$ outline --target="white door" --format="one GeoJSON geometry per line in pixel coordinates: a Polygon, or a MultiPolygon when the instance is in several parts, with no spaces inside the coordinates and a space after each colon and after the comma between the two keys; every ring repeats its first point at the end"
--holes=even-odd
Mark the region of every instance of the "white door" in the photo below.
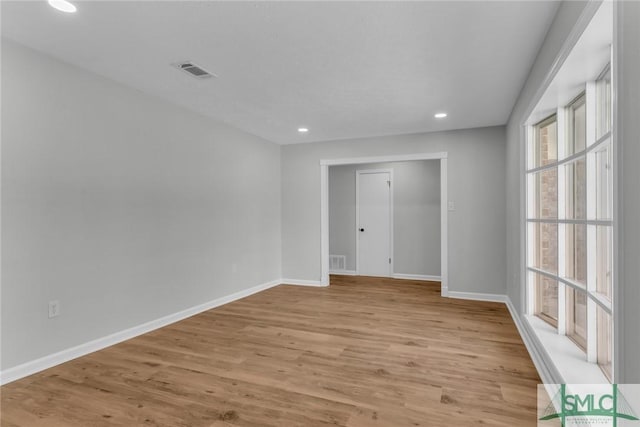
{"type": "Polygon", "coordinates": [[[357,219],[357,274],[369,276],[391,276],[391,241],[392,237],[391,230],[391,171],[382,171],[357,171],[356,201],[357,219]]]}

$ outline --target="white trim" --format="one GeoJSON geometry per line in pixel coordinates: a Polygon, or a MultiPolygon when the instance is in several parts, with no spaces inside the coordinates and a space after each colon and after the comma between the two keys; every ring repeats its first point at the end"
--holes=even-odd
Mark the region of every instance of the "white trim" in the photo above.
{"type": "Polygon", "coordinates": [[[520,156],[519,184],[520,194],[519,216],[518,220],[520,228],[520,248],[519,260],[520,280],[519,286],[520,292],[520,305],[521,309],[524,313],[531,314],[534,312],[534,300],[529,298],[528,275],[527,267],[528,261],[531,255],[527,235],[528,225],[527,221],[522,221],[522,218],[528,218],[530,209],[533,205],[532,195],[527,192],[527,183],[529,176],[521,172],[527,168],[532,149],[529,142],[533,137],[533,127],[524,125],[520,127],[520,147],[524,146],[523,152],[520,156]]]}
{"type": "Polygon", "coordinates": [[[330,270],[329,273],[331,275],[341,275],[352,276],[356,276],[357,274],[355,270],[330,270]]]}
{"type": "Polygon", "coordinates": [[[624,78],[623,67],[618,67],[618,63],[623,46],[621,38],[624,31],[624,10],[627,5],[616,1],[613,5],[613,35],[611,57],[611,88],[612,106],[611,129],[611,158],[613,170],[613,198],[612,202],[614,218],[612,241],[613,249],[613,275],[612,279],[613,297],[613,331],[612,344],[613,348],[612,375],[613,383],[624,383],[626,379],[625,356],[625,336],[627,329],[637,327],[633,325],[627,326],[623,321],[624,317],[625,279],[625,263],[621,251],[624,246],[624,221],[622,201],[620,197],[629,186],[623,181],[624,165],[623,158],[624,152],[621,135],[624,114],[619,114],[619,106],[625,98],[625,91],[618,92],[618,82],[624,78]]]}
{"type": "Polygon", "coordinates": [[[564,382],[561,376],[554,366],[546,352],[535,335],[528,322],[523,322],[512,303],[510,298],[506,296],[505,303],[509,311],[518,331],[539,374],[544,384],[558,384],[564,382]]]}
{"type": "Polygon", "coordinates": [[[411,274],[393,273],[392,278],[396,279],[413,280],[426,281],[430,281],[441,282],[441,278],[440,276],[432,275],[423,275],[411,274]]]}
{"type": "Polygon", "coordinates": [[[394,155],[370,157],[347,158],[339,159],[328,159],[320,160],[320,166],[329,166],[353,164],[381,163],[388,162],[395,162],[419,160],[438,160],[447,158],[447,152],[441,152],[437,153],[424,153],[401,155],[394,155]]]}
{"type": "Polygon", "coordinates": [[[321,166],[320,170],[321,190],[321,220],[320,224],[321,234],[321,283],[327,285],[329,284],[329,259],[330,255],[329,238],[329,199],[328,166],[321,166]]]}
{"type": "Polygon", "coordinates": [[[613,226],[613,220],[602,219],[598,220],[582,219],[547,219],[531,218],[527,218],[526,221],[528,223],[551,224],[573,224],[584,225],[607,226],[613,226]]]}
{"type": "Polygon", "coordinates": [[[355,164],[378,163],[401,161],[426,160],[440,160],[441,180],[440,190],[441,202],[441,295],[445,298],[448,294],[448,192],[447,152],[440,152],[436,153],[428,153],[371,157],[349,158],[326,160],[320,160],[321,216],[320,240],[321,264],[321,283],[326,287],[329,283],[329,215],[328,172],[329,166],[355,164]]]}
{"type": "Polygon", "coordinates": [[[360,190],[360,175],[359,171],[356,171],[355,178],[355,231],[354,229],[355,237],[355,245],[356,249],[355,260],[355,271],[356,275],[360,275],[360,262],[359,258],[360,252],[360,247],[359,230],[360,226],[359,222],[360,214],[360,204],[359,200],[360,190]]]}
{"type": "Polygon", "coordinates": [[[448,177],[448,161],[446,157],[446,152],[443,157],[440,159],[440,169],[441,191],[440,197],[441,211],[441,296],[446,297],[449,295],[448,286],[448,177]]]}
{"type": "Polygon", "coordinates": [[[394,258],[394,232],[393,234],[394,226],[394,208],[393,210],[394,202],[393,200],[394,194],[393,190],[394,186],[394,176],[392,168],[387,168],[383,169],[366,169],[356,170],[355,205],[356,216],[355,221],[356,227],[355,232],[356,254],[356,275],[360,275],[360,243],[359,245],[360,237],[360,222],[360,179],[361,175],[370,174],[387,173],[389,177],[389,248],[388,258],[391,260],[388,264],[388,275],[385,277],[391,277],[394,270],[393,266],[394,258]]]}
{"type": "Polygon", "coordinates": [[[282,280],[278,279],[262,284],[225,296],[186,309],[103,337],[27,362],[0,372],[0,386],[77,358],[133,338],[179,321],[203,312],[240,299],[281,284],[282,280]]]}
{"type": "MultiPolygon", "coordinates": [[[[585,153],[590,153],[598,151],[605,145],[609,143],[610,136],[611,132],[607,132],[604,136],[600,137],[597,141],[588,145],[586,149],[562,158],[552,163],[525,170],[527,174],[534,174],[545,171],[557,169],[558,166],[563,166],[585,157],[585,153]]],[[[559,108],[557,115],[557,128],[560,129],[565,126],[562,118],[565,114],[566,108],[559,108]]],[[[566,142],[564,139],[564,132],[558,133],[557,141],[558,149],[565,146],[566,142]]],[[[559,213],[565,213],[562,209],[558,208],[559,213]]],[[[591,82],[587,82],[588,85],[591,82]]]]}
{"type": "Polygon", "coordinates": [[[302,286],[321,287],[325,287],[329,285],[328,278],[326,282],[313,280],[299,279],[293,279],[283,278],[280,283],[284,285],[295,285],[302,286]]]}
{"type": "Polygon", "coordinates": [[[477,293],[473,292],[467,292],[449,291],[449,298],[470,300],[481,301],[498,302],[505,303],[508,297],[506,295],[500,294],[477,293]]]}
{"type": "Polygon", "coordinates": [[[538,345],[542,352],[546,366],[553,368],[559,377],[554,379],[561,383],[577,384],[581,383],[592,384],[608,384],[609,382],[600,368],[596,363],[588,362],[586,353],[581,349],[568,336],[558,335],[555,328],[540,318],[534,315],[522,316],[522,322],[533,338],[533,342],[538,345]]]}

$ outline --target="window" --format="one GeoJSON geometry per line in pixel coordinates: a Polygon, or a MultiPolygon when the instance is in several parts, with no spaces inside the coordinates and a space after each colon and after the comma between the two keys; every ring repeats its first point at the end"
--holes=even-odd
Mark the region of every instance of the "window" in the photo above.
{"type": "Polygon", "coordinates": [[[586,293],[575,289],[571,287],[566,287],[566,299],[567,305],[566,309],[567,317],[566,333],[583,351],[587,351],[587,300],[586,293]]]}
{"type": "Polygon", "coordinates": [[[558,174],[556,169],[544,170],[540,172],[532,174],[532,188],[535,193],[535,202],[532,206],[531,218],[544,219],[556,219],[558,215],[558,195],[557,191],[558,187],[558,174]]]}
{"type": "Polygon", "coordinates": [[[568,219],[586,219],[586,163],[585,158],[580,158],[563,166],[565,174],[565,187],[566,191],[565,200],[565,217],[568,219]]]}
{"type": "Polygon", "coordinates": [[[564,335],[584,352],[586,360],[598,364],[608,378],[612,379],[613,331],[612,315],[613,275],[612,242],[613,216],[613,168],[611,154],[611,88],[610,73],[608,67],[596,81],[586,82],[582,92],[566,105],[560,105],[552,115],[532,126],[528,145],[527,196],[527,271],[529,307],[533,314],[556,328],[558,334],[564,335]]]}
{"type": "Polygon", "coordinates": [[[553,223],[543,223],[538,222],[529,224],[530,238],[535,243],[535,250],[530,252],[530,265],[538,269],[549,273],[556,274],[558,270],[558,247],[557,243],[558,237],[558,225],[553,223]]]}
{"type": "Polygon", "coordinates": [[[529,220],[528,229],[528,240],[532,243],[528,257],[528,264],[533,270],[530,276],[535,296],[534,308],[535,314],[553,326],[557,326],[558,316],[558,281],[551,277],[558,275],[558,168],[554,166],[557,162],[558,157],[557,122],[556,116],[552,115],[535,125],[533,131],[533,137],[530,143],[529,152],[532,158],[529,164],[531,168],[539,171],[529,174],[528,183],[530,194],[528,213],[529,220]]]}
{"type": "Polygon", "coordinates": [[[563,277],[585,286],[587,283],[587,229],[585,224],[566,224],[562,227],[565,229],[565,248],[564,252],[565,258],[565,271],[563,277]]]}
{"type": "Polygon", "coordinates": [[[555,115],[544,120],[535,127],[535,135],[533,141],[533,154],[530,159],[531,163],[529,168],[533,168],[546,165],[553,163],[558,160],[557,135],[557,123],[555,115]]]}
{"type": "Polygon", "coordinates": [[[612,376],[612,333],[613,335],[612,326],[611,315],[600,307],[597,307],[597,361],[600,366],[607,377],[611,380],[612,376]]]}
{"type": "Polygon", "coordinates": [[[596,269],[596,292],[598,293],[609,302],[612,300],[612,256],[611,252],[612,248],[611,233],[611,227],[607,226],[599,226],[595,229],[597,230],[596,243],[597,250],[596,269]]]}
{"type": "Polygon", "coordinates": [[[583,93],[566,108],[568,122],[566,143],[565,156],[569,156],[584,150],[586,146],[586,98],[585,93],[583,93]]]}
{"type": "Polygon", "coordinates": [[[595,160],[596,188],[596,219],[612,219],[610,208],[612,207],[612,185],[613,179],[611,173],[611,156],[609,144],[604,144],[602,148],[594,153],[595,160]]]}
{"type": "Polygon", "coordinates": [[[535,307],[535,314],[547,322],[557,327],[558,317],[558,282],[544,275],[534,273],[534,281],[536,290],[535,307]]]}

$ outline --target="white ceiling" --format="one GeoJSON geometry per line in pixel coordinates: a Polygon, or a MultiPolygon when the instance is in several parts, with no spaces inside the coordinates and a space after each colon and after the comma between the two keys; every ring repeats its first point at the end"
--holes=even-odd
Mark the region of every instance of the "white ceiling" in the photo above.
{"type": "Polygon", "coordinates": [[[500,125],[506,122],[559,3],[542,1],[522,2],[455,1],[429,2],[305,2],[103,1],[76,1],[77,14],[63,14],[41,1],[2,2],[2,35],[53,56],[278,143],[291,143],[500,125]],[[182,60],[192,60],[220,77],[199,81],[169,65],[182,60]],[[432,116],[439,111],[447,111],[450,117],[438,121],[432,116]],[[311,129],[307,135],[297,134],[300,125],[311,129]]]}

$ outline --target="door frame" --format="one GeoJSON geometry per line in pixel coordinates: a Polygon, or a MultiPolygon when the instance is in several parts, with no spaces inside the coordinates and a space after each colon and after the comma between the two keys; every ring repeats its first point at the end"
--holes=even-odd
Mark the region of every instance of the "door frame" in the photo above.
{"type": "Polygon", "coordinates": [[[329,166],[356,164],[376,163],[421,160],[440,160],[440,169],[441,231],[441,296],[448,297],[448,223],[447,216],[448,212],[447,179],[447,152],[437,152],[435,153],[425,153],[398,155],[392,155],[372,157],[363,157],[320,160],[320,178],[321,194],[320,207],[321,211],[320,236],[321,270],[321,285],[328,286],[329,282],[329,190],[328,174],[329,166]]]}
{"type": "Polygon", "coordinates": [[[385,173],[389,173],[390,186],[389,203],[390,212],[389,225],[389,256],[392,260],[389,264],[389,273],[387,277],[392,277],[394,270],[394,258],[393,254],[394,246],[394,237],[393,230],[394,218],[393,199],[394,195],[393,190],[394,183],[393,170],[392,168],[387,168],[385,169],[368,169],[356,170],[356,201],[355,199],[356,207],[355,211],[356,221],[355,220],[356,227],[355,232],[356,242],[356,270],[355,268],[356,275],[360,275],[359,257],[360,253],[359,234],[359,219],[360,207],[359,202],[360,184],[359,180],[361,175],[366,174],[385,173]]]}

